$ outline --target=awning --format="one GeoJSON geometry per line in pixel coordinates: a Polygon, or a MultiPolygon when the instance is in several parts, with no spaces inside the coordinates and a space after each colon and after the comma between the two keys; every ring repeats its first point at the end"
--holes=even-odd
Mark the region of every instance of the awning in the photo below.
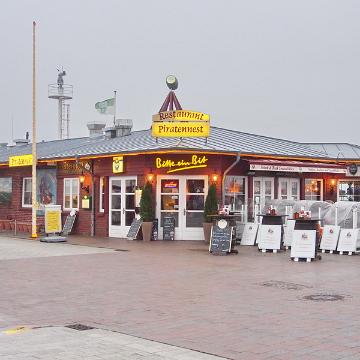
{"type": "Polygon", "coordinates": [[[308,173],[323,173],[342,174],[346,174],[346,165],[333,164],[315,163],[310,162],[290,161],[271,160],[261,159],[256,160],[248,160],[250,165],[250,171],[264,171],[285,172],[308,173]]]}

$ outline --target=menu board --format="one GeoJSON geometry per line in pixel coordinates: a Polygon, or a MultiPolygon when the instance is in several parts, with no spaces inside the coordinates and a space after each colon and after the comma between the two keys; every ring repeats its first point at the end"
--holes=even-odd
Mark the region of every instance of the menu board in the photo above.
{"type": "Polygon", "coordinates": [[[231,252],[232,235],[233,229],[231,226],[221,227],[215,224],[212,228],[209,248],[209,252],[213,254],[214,255],[226,255],[231,252]]]}
{"type": "Polygon", "coordinates": [[[63,227],[62,233],[63,235],[67,235],[71,232],[74,222],[76,218],[76,211],[74,214],[70,213],[66,218],[66,220],[63,227]]]}
{"type": "Polygon", "coordinates": [[[359,229],[341,229],[338,243],[337,250],[343,252],[343,251],[350,252],[355,252],[357,248],[357,241],[359,233],[359,229]]]}
{"type": "Polygon", "coordinates": [[[247,223],[244,228],[243,234],[242,235],[240,244],[242,245],[253,246],[255,243],[256,237],[258,230],[259,224],[257,223],[247,223]]]}
{"type": "Polygon", "coordinates": [[[284,226],[284,246],[286,246],[288,247],[292,245],[293,232],[295,227],[296,220],[288,220],[286,226],[284,226]]]}
{"type": "Polygon", "coordinates": [[[174,240],[175,238],[175,218],[170,216],[165,216],[163,219],[163,240],[174,240]]]}
{"type": "Polygon", "coordinates": [[[152,225],[152,227],[151,240],[156,241],[154,240],[158,240],[158,219],[154,219],[152,225]]]}
{"type": "Polygon", "coordinates": [[[315,258],[316,234],[316,230],[294,230],[292,243],[291,250],[291,258],[315,258]]]}
{"type": "Polygon", "coordinates": [[[330,225],[325,225],[323,229],[323,234],[321,239],[320,248],[322,250],[328,250],[332,251],[336,250],[336,249],[338,242],[340,231],[340,226],[330,225]]]}
{"type": "Polygon", "coordinates": [[[142,219],[138,219],[134,218],[132,222],[128,232],[127,237],[129,240],[133,240],[137,238],[138,234],[142,224],[142,219]]]}
{"type": "Polygon", "coordinates": [[[261,223],[259,230],[260,235],[258,239],[258,245],[259,249],[263,249],[278,250],[280,249],[281,239],[281,233],[282,225],[262,225],[261,223]]]}

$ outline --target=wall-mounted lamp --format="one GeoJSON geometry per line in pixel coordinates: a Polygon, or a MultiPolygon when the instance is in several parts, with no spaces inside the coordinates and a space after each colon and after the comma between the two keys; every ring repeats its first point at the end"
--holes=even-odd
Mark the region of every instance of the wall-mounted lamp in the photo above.
{"type": "Polygon", "coordinates": [[[147,181],[151,183],[152,183],[152,182],[154,179],[154,175],[151,171],[150,173],[148,173],[147,177],[147,181]]]}
{"type": "Polygon", "coordinates": [[[336,183],[336,180],[335,179],[331,179],[330,182],[330,193],[333,194],[334,192],[335,187],[336,183]]]}
{"type": "Polygon", "coordinates": [[[88,194],[90,190],[89,188],[89,185],[85,186],[84,184],[85,180],[85,176],[83,175],[82,174],[79,178],[81,189],[87,192],[88,194]]]}
{"type": "Polygon", "coordinates": [[[213,182],[217,182],[218,178],[218,175],[215,173],[211,175],[211,178],[213,182]]]}

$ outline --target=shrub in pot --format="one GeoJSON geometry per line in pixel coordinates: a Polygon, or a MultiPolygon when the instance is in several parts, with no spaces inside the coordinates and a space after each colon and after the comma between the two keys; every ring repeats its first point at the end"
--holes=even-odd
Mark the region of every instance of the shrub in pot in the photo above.
{"type": "Polygon", "coordinates": [[[212,224],[212,220],[210,216],[211,215],[217,215],[218,213],[218,201],[216,191],[216,184],[214,183],[210,185],[207,196],[205,201],[204,212],[204,219],[203,226],[205,242],[208,244],[210,243],[211,230],[212,224]]]}
{"type": "Polygon", "coordinates": [[[142,225],[143,241],[151,241],[152,224],[154,219],[154,211],[152,193],[152,187],[151,183],[147,182],[143,188],[141,197],[140,202],[140,206],[139,213],[140,211],[140,216],[143,222],[142,225]]]}

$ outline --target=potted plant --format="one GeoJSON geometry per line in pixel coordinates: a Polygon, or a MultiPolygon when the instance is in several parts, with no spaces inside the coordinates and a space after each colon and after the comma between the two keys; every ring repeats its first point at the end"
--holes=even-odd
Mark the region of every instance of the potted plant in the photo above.
{"type": "Polygon", "coordinates": [[[152,226],[154,218],[154,210],[152,200],[152,187],[151,183],[147,182],[143,188],[141,197],[140,202],[140,206],[139,213],[140,211],[140,216],[143,222],[142,225],[143,241],[150,241],[151,239],[152,226]]]}
{"type": "Polygon", "coordinates": [[[217,215],[218,213],[218,202],[216,192],[216,185],[215,183],[210,185],[207,196],[205,201],[204,212],[204,219],[203,226],[205,242],[208,244],[210,243],[211,230],[212,224],[212,220],[210,216],[211,215],[217,215]]]}

